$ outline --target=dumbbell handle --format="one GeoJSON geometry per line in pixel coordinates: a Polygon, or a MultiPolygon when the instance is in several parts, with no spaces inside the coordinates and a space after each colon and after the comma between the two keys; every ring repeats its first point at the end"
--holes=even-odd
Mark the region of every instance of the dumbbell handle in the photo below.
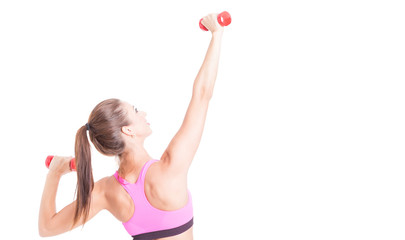
{"type": "MultiPolygon", "coordinates": [[[[231,17],[229,13],[225,11],[219,14],[218,13],[217,19],[218,23],[222,26],[228,26],[231,22],[231,17]]],[[[208,29],[200,22],[204,19],[200,19],[199,24],[200,28],[205,31],[208,31],[208,29]]]]}
{"type": "MultiPolygon", "coordinates": [[[[46,158],[45,164],[48,169],[49,167],[49,166],[54,156],[50,155],[46,158]]],[[[75,158],[73,158],[70,162],[69,167],[70,165],[70,170],[76,170],[75,158]]]]}

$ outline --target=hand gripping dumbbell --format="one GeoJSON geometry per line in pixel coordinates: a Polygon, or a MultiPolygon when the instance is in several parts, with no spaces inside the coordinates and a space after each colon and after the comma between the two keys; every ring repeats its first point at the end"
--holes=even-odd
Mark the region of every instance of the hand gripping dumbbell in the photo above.
{"type": "MultiPolygon", "coordinates": [[[[45,164],[48,169],[49,167],[49,166],[54,156],[50,155],[46,158],[45,164]]],[[[76,170],[75,158],[73,158],[70,162],[70,170],[74,171],[75,170],[76,170]]]]}
{"type": "MultiPolygon", "coordinates": [[[[225,11],[219,14],[218,13],[217,19],[218,23],[222,26],[228,26],[231,22],[231,17],[229,13],[225,11]]],[[[199,24],[200,28],[205,31],[208,31],[208,29],[200,22],[204,19],[200,19],[199,24]]]]}

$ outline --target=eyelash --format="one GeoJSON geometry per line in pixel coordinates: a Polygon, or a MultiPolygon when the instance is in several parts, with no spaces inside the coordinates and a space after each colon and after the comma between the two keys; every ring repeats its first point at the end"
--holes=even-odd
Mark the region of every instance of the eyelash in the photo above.
{"type": "Polygon", "coordinates": [[[136,109],[135,107],[135,112],[138,113],[137,107],[136,109]]]}

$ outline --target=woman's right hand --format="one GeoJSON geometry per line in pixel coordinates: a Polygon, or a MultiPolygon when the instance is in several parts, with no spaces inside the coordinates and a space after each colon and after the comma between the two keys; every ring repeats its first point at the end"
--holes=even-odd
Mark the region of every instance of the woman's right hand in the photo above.
{"type": "Polygon", "coordinates": [[[49,171],[50,171],[58,175],[59,176],[61,176],[67,173],[72,172],[70,168],[70,162],[73,158],[72,156],[68,157],[54,156],[49,166],[49,171]]]}
{"type": "Polygon", "coordinates": [[[212,34],[217,33],[223,33],[224,26],[223,28],[218,22],[217,18],[218,14],[213,13],[204,17],[201,22],[208,30],[212,32],[212,34]]]}

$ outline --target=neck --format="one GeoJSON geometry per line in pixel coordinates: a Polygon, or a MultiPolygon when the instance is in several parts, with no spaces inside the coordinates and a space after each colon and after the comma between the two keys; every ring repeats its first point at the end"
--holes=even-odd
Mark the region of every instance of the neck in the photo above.
{"type": "Polygon", "coordinates": [[[135,172],[138,173],[147,161],[151,160],[152,158],[147,152],[143,145],[135,145],[135,144],[129,147],[128,146],[127,151],[126,151],[119,157],[120,161],[120,165],[118,170],[122,177],[126,176],[127,174],[135,172]]]}

